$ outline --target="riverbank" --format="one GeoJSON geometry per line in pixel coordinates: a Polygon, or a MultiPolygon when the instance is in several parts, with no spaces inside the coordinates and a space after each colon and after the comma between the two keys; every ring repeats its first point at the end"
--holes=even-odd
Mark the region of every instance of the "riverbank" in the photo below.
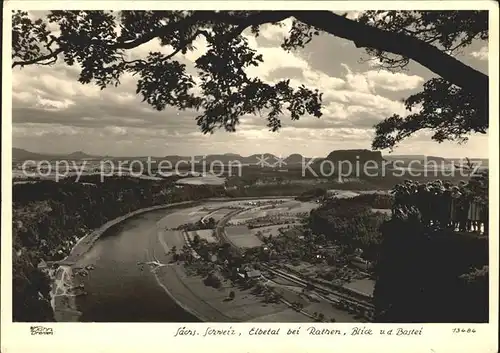
{"type": "MultiPolygon", "coordinates": [[[[151,234],[151,248],[163,250],[154,252],[154,257],[160,263],[169,264],[158,269],[155,273],[155,277],[160,285],[179,307],[185,308],[188,312],[206,322],[235,322],[258,321],[260,317],[273,317],[278,321],[308,321],[308,317],[297,312],[282,303],[263,303],[262,299],[255,296],[250,288],[244,289],[234,285],[228,280],[223,280],[220,288],[215,288],[205,285],[203,277],[191,273],[190,269],[182,264],[174,263],[170,250],[174,247],[179,249],[188,244],[187,240],[182,231],[163,230],[173,225],[177,216],[173,213],[162,218],[157,224],[159,234],[151,234]],[[234,298],[229,299],[229,294],[232,290],[235,294],[234,298]]],[[[205,204],[198,212],[204,212],[208,215],[212,214],[214,209],[220,210],[224,208],[227,212],[222,219],[243,211],[244,209],[236,211],[230,207],[234,207],[233,201],[246,201],[251,199],[244,198],[238,200],[232,199],[226,200],[227,204],[223,205],[213,204],[205,204]]],[[[200,213],[194,218],[202,216],[200,213]]]]}
{"type": "Polygon", "coordinates": [[[61,265],[56,268],[49,270],[49,276],[52,282],[52,289],[50,293],[51,299],[51,305],[54,312],[55,321],[77,321],[81,313],[79,312],[74,299],[76,295],[73,290],[77,288],[82,284],[73,273],[73,267],[78,260],[86,253],[90,250],[95,243],[106,231],[130,218],[149,212],[163,209],[167,209],[191,205],[195,205],[201,201],[187,201],[177,203],[153,206],[137,210],[107,222],[99,228],[79,239],[67,257],[60,261],[54,262],[61,265]]]}
{"type": "Polygon", "coordinates": [[[52,288],[50,294],[51,299],[50,303],[54,311],[54,317],[57,322],[70,322],[77,321],[81,314],[76,305],[76,296],[82,292],[80,287],[81,283],[75,275],[72,266],[63,265],[54,270],[51,271],[50,277],[52,281],[52,288]]]}
{"type": "Polygon", "coordinates": [[[72,264],[79,260],[77,259],[88,251],[104,232],[124,221],[132,217],[148,212],[164,209],[174,208],[184,206],[193,206],[202,202],[214,202],[237,201],[269,199],[280,199],[293,198],[294,196],[267,196],[265,197],[254,197],[220,198],[209,198],[202,200],[178,202],[178,203],[160,205],[139,209],[109,221],[97,229],[81,238],[77,242],[72,249],[67,257],[62,260],[55,262],[58,263],[72,264]]]}
{"type": "Polygon", "coordinates": [[[108,222],[96,230],[80,239],[75,245],[69,255],[61,262],[69,263],[73,263],[77,261],[79,257],[86,253],[103,234],[111,228],[128,219],[144,213],[157,210],[173,208],[182,206],[193,205],[201,201],[185,201],[185,202],[163,205],[154,206],[137,210],[115,219],[108,222]]]}
{"type": "MultiPolygon", "coordinates": [[[[175,215],[171,214],[158,222],[158,240],[153,240],[160,242],[153,247],[165,250],[160,254],[155,252],[155,259],[158,263],[167,264],[158,269],[155,274],[159,282],[169,295],[174,298],[179,306],[186,307],[198,317],[210,322],[307,322],[316,320],[315,313],[320,312],[326,313],[330,321],[333,317],[336,321],[347,322],[359,322],[356,317],[333,307],[331,303],[311,298],[305,299],[301,287],[293,283],[279,283],[262,277],[258,280],[265,287],[274,287],[282,296],[280,301],[269,300],[258,287],[248,287],[242,283],[236,284],[220,275],[221,286],[217,288],[211,287],[205,283],[206,276],[198,274],[197,267],[205,265],[194,263],[188,266],[172,262],[171,248],[179,249],[188,244],[188,239],[179,231],[161,231],[166,225],[171,224],[175,215]],[[304,305],[304,310],[298,310],[291,304],[298,302],[304,305]]],[[[236,210],[226,207],[227,212],[219,221],[216,232],[221,233],[226,222],[239,213],[249,211],[248,209],[236,210]]],[[[214,272],[224,271],[219,266],[214,266],[214,272]]],[[[226,239],[219,234],[216,238],[226,239]]],[[[209,207],[204,210],[209,214],[209,207]]]]}
{"type": "MultiPolygon", "coordinates": [[[[122,240],[122,244],[133,244],[131,250],[109,258],[108,262],[97,265],[103,277],[102,271],[109,273],[112,269],[109,264],[121,263],[123,275],[130,279],[132,272],[136,272],[134,281],[142,281],[143,274],[138,273],[138,267],[146,266],[155,278],[156,284],[169,296],[156,302],[156,307],[169,298],[181,309],[202,321],[221,322],[238,322],[266,320],[277,322],[297,322],[310,321],[311,317],[295,310],[283,302],[271,303],[252,292],[251,288],[241,288],[227,280],[223,281],[221,288],[215,288],[205,285],[203,277],[193,274],[190,268],[183,264],[174,262],[171,248],[182,249],[188,242],[182,231],[172,230],[181,225],[198,221],[217,210],[225,210],[226,214],[220,219],[217,231],[221,231],[225,221],[238,213],[248,211],[243,209],[236,211],[233,207],[250,207],[240,201],[256,200],[253,198],[207,198],[209,199],[149,207],[134,211],[110,221],[78,241],[67,258],[63,261],[63,265],[72,267],[77,272],[97,259],[104,254],[105,249],[119,249],[123,246],[117,241],[115,246],[101,244],[94,260],[89,260],[85,255],[101,236],[118,224],[125,223],[124,228],[129,235],[122,240]],[[166,214],[158,213],[152,217],[145,215],[130,221],[132,217],[164,209],[174,209],[166,214]],[[138,235],[142,239],[138,244],[135,239],[138,235]],[[125,266],[123,268],[122,259],[127,259],[125,266]],[[131,229],[129,224],[136,224],[131,229]],[[79,261],[82,257],[87,260],[79,261]]],[[[53,307],[57,321],[79,321],[74,292],[59,292],[53,303],[53,307]]],[[[90,269],[87,278],[71,274],[63,276],[66,283],[62,287],[77,288],[82,284],[92,293],[100,293],[99,289],[92,285],[94,275],[90,269]]],[[[285,285],[282,289],[292,302],[301,299],[299,295],[285,285]]],[[[335,318],[347,322],[356,320],[335,312],[335,318]]],[[[93,310],[106,310],[94,301],[89,307],[93,310]]],[[[122,226],[110,233],[118,232],[112,238],[121,238],[122,226]]],[[[171,317],[167,314],[164,321],[177,321],[176,317],[171,317]]],[[[127,300],[129,294],[125,291],[122,295],[123,300],[127,300]]],[[[121,278],[117,276],[117,287],[121,286],[121,278]]],[[[95,319],[99,321],[107,315],[98,315],[95,319]]],[[[91,320],[92,315],[82,320],[91,320]]],[[[323,311],[332,309],[321,307],[323,311]]],[[[79,299],[87,301],[86,296],[79,299]]],[[[264,209],[270,206],[259,206],[264,209]]],[[[254,212],[256,207],[250,206],[254,212]]],[[[270,197],[264,199],[277,199],[270,197]]]]}
{"type": "MultiPolygon", "coordinates": [[[[76,264],[93,246],[98,241],[101,236],[114,227],[134,217],[150,212],[165,209],[183,208],[203,203],[213,202],[217,203],[222,202],[241,201],[263,199],[255,197],[244,197],[240,198],[208,198],[203,200],[187,201],[177,203],[160,205],[144,208],[131,212],[107,222],[97,229],[79,239],[72,249],[67,257],[62,260],[49,263],[53,268],[53,264],[59,267],[48,270],[52,283],[51,298],[50,302],[53,310],[56,321],[77,321],[81,314],[76,306],[75,296],[80,295],[73,290],[78,290],[82,284],[81,278],[73,273],[81,270],[76,264]],[[61,292],[56,292],[58,287],[61,292]]],[[[162,284],[158,277],[157,279],[158,283],[176,303],[180,307],[202,320],[209,320],[213,315],[208,316],[194,311],[184,303],[176,299],[179,295],[166,288],[177,288],[179,283],[162,284]]],[[[179,274],[184,277],[183,269],[178,269],[170,275],[179,274]]],[[[266,199],[281,199],[284,197],[266,197],[266,199]]],[[[178,248],[182,248],[183,244],[177,244],[178,248]]],[[[183,282],[180,287],[186,286],[183,282]]],[[[155,245],[159,247],[163,245],[159,244],[155,245]]],[[[161,226],[166,227],[167,223],[161,226]]],[[[168,269],[168,272],[173,269],[168,269]]]]}
{"type": "MultiPolygon", "coordinates": [[[[204,283],[204,278],[191,272],[189,267],[186,267],[182,264],[172,263],[172,257],[169,250],[175,246],[178,250],[187,244],[181,231],[162,231],[167,225],[172,224],[174,214],[166,216],[158,222],[158,237],[151,233],[152,241],[151,247],[155,249],[162,249],[161,253],[154,252],[155,259],[160,263],[169,264],[157,269],[155,275],[159,283],[166,292],[178,305],[205,322],[236,322],[259,321],[259,318],[272,317],[276,321],[298,322],[309,321],[310,318],[295,311],[283,303],[266,303],[252,292],[251,288],[242,288],[235,286],[228,280],[222,280],[221,288],[214,288],[204,283]],[[234,292],[234,298],[230,299],[229,292],[234,292]]],[[[234,210],[227,209],[230,214],[234,213],[234,210]]]]}

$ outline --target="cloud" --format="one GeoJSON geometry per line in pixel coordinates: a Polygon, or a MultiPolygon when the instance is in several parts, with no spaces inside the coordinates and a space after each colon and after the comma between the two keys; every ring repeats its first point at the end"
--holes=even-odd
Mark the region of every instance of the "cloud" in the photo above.
{"type": "MultiPolygon", "coordinates": [[[[243,116],[236,133],[218,131],[212,135],[202,135],[194,119],[199,113],[195,111],[180,111],[170,107],[161,112],[156,111],[134,94],[137,79],[128,74],[123,77],[119,86],[101,90],[93,85],[83,85],[77,82],[79,71],[77,66],[69,67],[60,62],[52,67],[29,66],[13,70],[13,141],[16,146],[37,151],[54,152],[83,150],[89,153],[115,155],[150,155],[220,153],[231,152],[245,154],[269,152],[283,154],[297,153],[320,156],[339,148],[370,148],[374,125],[392,114],[408,114],[400,99],[418,91],[424,80],[420,73],[396,73],[375,69],[377,61],[361,64],[357,62],[364,52],[348,42],[322,34],[304,49],[286,53],[280,46],[291,27],[291,20],[286,20],[283,27],[268,25],[262,26],[260,36],[255,38],[247,31],[243,32],[250,46],[263,56],[264,61],[260,66],[247,68],[247,75],[272,83],[288,78],[293,87],[303,85],[312,89],[318,88],[323,94],[323,116],[319,119],[305,115],[298,121],[292,121],[286,109],[282,117],[283,128],[277,133],[270,132],[263,116],[243,116]],[[317,52],[310,48],[328,48],[328,52],[317,52]]],[[[199,81],[193,64],[208,48],[205,38],[200,35],[194,43],[195,49],[185,55],[176,54],[175,59],[186,65],[189,72],[199,81]]],[[[129,59],[144,58],[149,52],[159,51],[169,55],[173,50],[168,46],[161,47],[158,41],[151,41],[129,52],[129,59]]],[[[425,137],[419,137],[416,141],[422,141],[425,137]]]]}
{"type": "Polygon", "coordinates": [[[364,75],[368,81],[370,86],[374,88],[379,88],[391,91],[395,91],[412,90],[418,88],[422,84],[424,80],[422,77],[415,75],[409,75],[402,73],[398,72],[394,73],[386,70],[371,70],[364,72],[364,75]]]}
{"type": "Polygon", "coordinates": [[[288,35],[292,27],[292,18],[288,18],[285,20],[280,22],[279,25],[267,24],[261,26],[259,34],[264,38],[270,41],[282,43],[283,39],[288,35]]]}
{"type": "Polygon", "coordinates": [[[347,71],[346,79],[350,88],[356,91],[366,93],[371,93],[378,88],[393,91],[413,90],[420,87],[424,80],[422,77],[415,75],[410,75],[399,72],[391,72],[383,69],[377,70],[371,70],[354,74],[347,64],[341,64],[347,71]]]}
{"type": "Polygon", "coordinates": [[[82,129],[77,127],[69,126],[58,124],[43,124],[29,123],[27,124],[20,124],[22,125],[15,124],[12,129],[13,133],[13,137],[24,137],[59,136],[74,136],[80,134],[82,131],[82,129]]]}
{"type": "Polygon", "coordinates": [[[479,60],[484,61],[488,60],[488,47],[486,46],[481,47],[478,51],[474,51],[470,53],[471,56],[479,60]]]}
{"type": "Polygon", "coordinates": [[[111,135],[118,135],[123,136],[128,134],[127,128],[118,126],[108,126],[104,128],[104,130],[105,132],[110,134],[111,135]]]}
{"type": "Polygon", "coordinates": [[[366,77],[361,73],[353,73],[349,66],[343,63],[340,65],[345,68],[347,72],[346,77],[347,83],[350,89],[360,92],[365,93],[370,93],[372,90],[372,88],[366,77]]]}
{"type": "Polygon", "coordinates": [[[367,60],[366,61],[369,67],[377,68],[381,67],[382,63],[380,59],[376,57],[372,57],[367,60]]]}

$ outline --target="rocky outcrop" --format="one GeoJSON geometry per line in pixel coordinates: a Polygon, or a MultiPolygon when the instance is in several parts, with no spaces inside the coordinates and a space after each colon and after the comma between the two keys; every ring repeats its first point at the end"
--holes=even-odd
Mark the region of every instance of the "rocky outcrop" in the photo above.
{"type": "Polygon", "coordinates": [[[330,152],[326,158],[316,160],[312,166],[312,169],[324,176],[334,177],[342,174],[343,177],[357,178],[361,177],[368,172],[372,173],[375,170],[381,170],[384,165],[389,165],[389,162],[384,159],[380,151],[372,151],[364,149],[352,149],[348,150],[337,150],[330,152]]]}
{"type": "Polygon", "coordinates": [[[300,154],[291,154],[284,160],[288,166],[290,164],[296,164],[305,163],[311,158],[306,158],[304,157],[300,154]]]}
{"type": "Polygon", "coordinates": [[[350,150],[336,150],[329,153],[325,159],[331,161],[335,162],[344,161],[348,161],[354,163],[359,160],[362,163],[369,161],[381,162],[385,160],[383,159],[381,151],[372,151],[365,149],[354,149],[350,150]]]}

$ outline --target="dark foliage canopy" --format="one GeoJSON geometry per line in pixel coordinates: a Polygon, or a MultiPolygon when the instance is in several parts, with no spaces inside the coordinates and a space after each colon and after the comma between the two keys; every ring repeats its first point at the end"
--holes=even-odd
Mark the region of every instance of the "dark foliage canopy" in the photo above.
{"type": "Polygon", "coordinates": [[[407,98],[404,103],[412,113],[405,117],[393,115],[377,125],[373,147],[377,149],[391,148],[405,138],[422,129],[429,129],[434,132],[433,139],[438,141],[451,140],[465,141],[468,134],[473,132],[486,133],[488,126],[488,76],[462,63],[453,56],[476,40],[488,40],[488,11],[367,11],[354,21],[345,15],[324,11],[52,11],[43,18],[32,20],[25,11],[13,14],[13,67],[35,64],[52,65],[61,57],[68,66],[78,64],[81,68],[79,81],[84,84],[93,83],[103,88],[120,83],[120,78],[125,72],[138,76],[136,93],[157,110],[163,110],[168,106],[198,111],[197,124],[204,133],[210,133],[220,128],[234,132],[241,116],[248,114],[265,115],[270,129],[276,132],[281,126],[280,118],[286,111],[294,121],[305,115],[322,117],[322,93],[304,86],[292,87],[288,79],[272,84],[247,75],[245,69],[263,63],[263,57],[249,46],[242,32],[248,29],[257,37],[263,24],[279,26],[281,21],[292,17],[293,25],[281,48],[288,51],[303,47],[320,34],[328,34],[350,40],[359,48],[365,48],[369,55],[378,59],[382,67],[388,69],[404,69],[411,60],[420,63],[439,76],[426,82],[423,91],[407,98]],[[200,36],[206,37],[209,50],[196,61],[199,81],[186,71],[186,66],[177,60],[176,55],[193,50],[193,41],[200,36]],[[159,39],[162,45],[174,48],[169,55],[151,51],[144,59],[128,60],[127,51],[155,39],[159,39]],[[48,30],[48,23],[58,24],[61,32],[56,35],[48,30]]]}

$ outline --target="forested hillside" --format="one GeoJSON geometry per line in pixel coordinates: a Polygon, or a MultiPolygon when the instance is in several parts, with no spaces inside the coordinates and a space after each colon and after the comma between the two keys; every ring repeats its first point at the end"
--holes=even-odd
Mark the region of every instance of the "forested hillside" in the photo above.
{"type": "Polygon", "coordinates": [[[58,260],[66,257],[78,239],[108,221],[138,209],[158,205],[225,195],[223,189],[206,186],[185,186],[181,189],[174,187],[169,181],[156,181],[133,178],[108,178],[102,184],[98,176],[91,178],[87,177],[84,183],[76,183],[70,180],[63,182],[44,181],[32,184],[13,185],[13,321],[53,321],[53,314],[50,305],[50,282],[48,277],[36,267],[42,260],[58,260]]]}

